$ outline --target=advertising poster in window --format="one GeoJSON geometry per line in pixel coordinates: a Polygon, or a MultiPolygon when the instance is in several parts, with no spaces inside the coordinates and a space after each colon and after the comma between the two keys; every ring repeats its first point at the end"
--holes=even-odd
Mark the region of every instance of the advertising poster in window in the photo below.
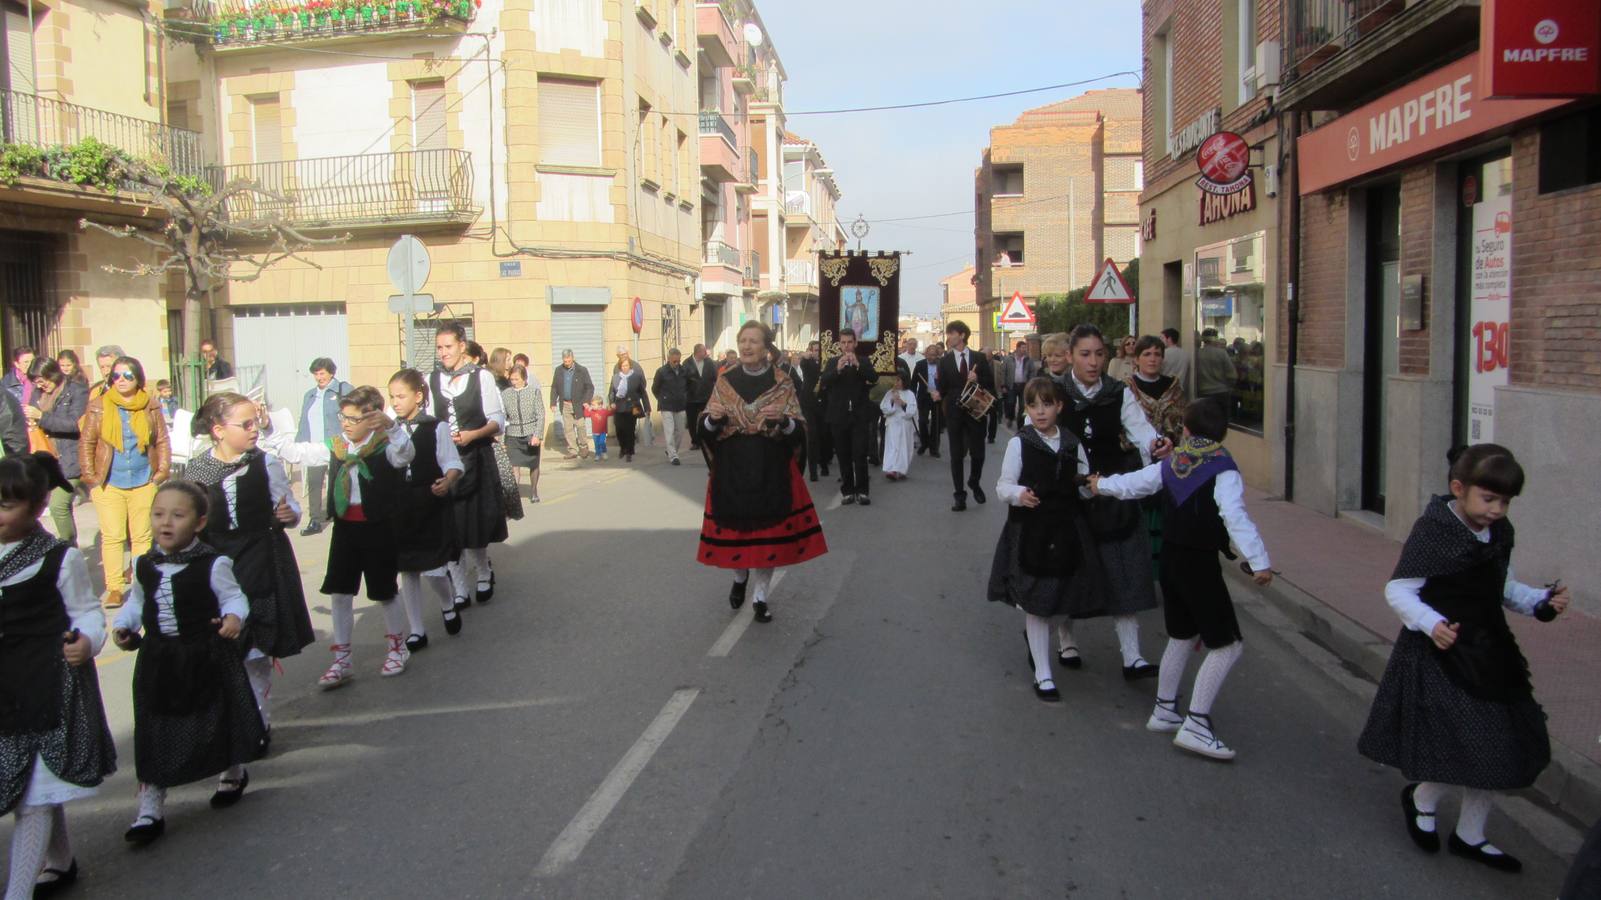
{"type": "Polygon", "coordinates": [[[1469,313],[1468,432],[1469,444],[1494,441],[1495,405],[1495,388],[1508,383],[1512,221],[1510,184],[1490,185],[1489,195],[1473,206],[1472,275],[1469,313]]]}

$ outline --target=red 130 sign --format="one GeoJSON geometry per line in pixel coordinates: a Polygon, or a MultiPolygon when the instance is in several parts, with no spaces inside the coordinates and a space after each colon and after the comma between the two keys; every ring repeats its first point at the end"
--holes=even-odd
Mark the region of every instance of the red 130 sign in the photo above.
{"type": "Polygon", "coordinates": [[[1476,372],[1485,373],[1509,368],[1509,323],[1501,322],[1482,321],[1474,324],[1472,331],[1476,344],[1474,367],[1476,372]]]}

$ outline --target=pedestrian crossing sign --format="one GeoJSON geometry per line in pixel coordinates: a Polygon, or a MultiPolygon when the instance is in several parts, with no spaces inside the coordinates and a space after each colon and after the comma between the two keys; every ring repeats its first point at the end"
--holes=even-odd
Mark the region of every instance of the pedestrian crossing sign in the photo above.
{"type": "Polygon", "coordinates": [[[1030,330],[1036,326],[1036,315],[1024,299],[1020,292],[1014,292],[1003,308],[998,317],[998,322],[1001,328],[1008,331],[1019,330],[1030,330]]]}
{"type": "Polygon", "coordinates": [[[1100,267],[1085,297],[1085,303],[1122,304],[1131,304],[1136,301],[1126,281],[1111,258],[1107,258],[1100,267]]]}

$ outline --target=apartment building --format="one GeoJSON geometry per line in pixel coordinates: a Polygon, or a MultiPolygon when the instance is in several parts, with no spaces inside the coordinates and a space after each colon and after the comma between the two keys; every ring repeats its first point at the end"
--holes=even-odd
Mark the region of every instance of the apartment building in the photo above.
{"type": "Polygon", "coordinates": [[[755,311],[756,269],[753,246],[750,196],[757,190],[751,164],[749,98],[755,87],[747,75],[753,52],[746,33],[764,35],[755,9],[747,1],[699,2],[695,8],[699,46],[699,161],[702,183],[701,234],[704,246],[698,297],[704,305],[703,327],[695,342],[704,342],[716,352],[731,347],[735,328],[755,311]]]}
{"type": "MultiPolygon", "coordinates": [[[[161,278],[106,272],[107,263],[129,269],[160,263],[158,252],[142,243],[78,229],[79,218],[155,231],[163,222],[141,193],[127,185],[70,184],[39,165],[0,175],[0,339],[7,357],[13,348],[28,345],[45,354],[70,348],[91,365],[96,346],[114,342],[142,360],[151,379],[169,376],[168,336],[181,334],[181,290],[169,299],[168,286],[161,278]]],[[[0,147],[11,161],[78,151],[90,158],[99,155],[91,141],[132,157],[160,160],[182,175],[199,176],[206,161],[201,139],[186,120],[170,121],[169,113],[182,110],[182,102],[168,91],[163,76],[164,45],[157,23],[138,6],[112,0],[65,0],[27,5],[0,1],[0,147]]]]}
{"type": "Polygon", "coordinates": [[[787,238],[787,214],[783,151],[786,132],[783,91],[787,75],[771,40],[763,40],[760,44],[749,47],[748,62],[738,74],[741,89],[749,90],[748,140],[751,178],[754,189],[749,198],[752,217],[750,255],[755,283],[749,316],[771,324],[782,318],[789,297],[785,283],[787,238]]]}
{"type": "Polygon", "coordinates": [[[1142,185],[1141,93],[1133,88],[1099,90],[1025,112],[1013,123],[993,128],[975,176],[975,197],[977,296],[982,322],[974,325],[981,347],[1004,346],[1003,336],[993,328],[993,314],[1004,300],[1019,292],[1031,300],[1045,294],[1063,294],[1089,285],[1101,261],[1110,256],[1120,265],[1140,255],[1138,195],[1142,185]]]}
{"type": "Polygon", "coordinates": [[[779,335],[785,347],[802,348],[820,335],[819,309],[820,289],[817,252],[847,249],[846,233],[838,220],[837,205],[842,195],[832,168],[828,165],[816,142],[786,131],[783,146],[783,177],[786,237],[784,275],[788,295],[786,303],[774,305],[779,311],[779,335]]]}
{"type": "MultiPolygon", "coordinates": [[[[944,341],[943,330],[951,321],[960,320],[966,323],[975,334],[992,334],[995,330],[994,314],[986,314],[989,321],[980,322],[980,307],[977,291],[978,280],[977,269],[973,266],[968,266],[960,271],[941,280],[942,292],[940,314],[941,325],[937,340],[944,341]]],[[[1001,344],[995,343],[984,347],[990,349],[1001,344]]]]}
{"type": "Polygon", "coordinates": [[[331,356],[352,383],[380,383],[404,361],[402,319],[391,308],[386,256],[399,235],[416,235],[430,253],[432,308],[420,313],[409,354],[413,362],[430,366],[433,326],[458,321],[486,348],[505,346],[531,355],[535,378],[546,379],[567,348],[594,372],[610,370],[613,345],[626,344],[648,369],[671,347],[695,342],[703,328],[695,288],[702,257],[698,119],[698,10],[686,0],[466,0],[447,5],[400,2],[332,15],[320,4],[252,18],[220,6],[171,26],[192,36],[193,51],[172,54],[170,80],[216,120],[205,124],[221,165],[220,181],[248,179],[272,191],[271,209],[241,209],[240,215],[271,214],[311,236],[344,240],[312,249],[217,297],[211,328],[236,364],[264,366],[270,403],[287,406],[311,383],[305,366],[314,356],[331,356]],[[637,299],[644,312],[636,330],[632,314],[637,299]]]}
{"type": "Polygon", "coordinates": [[[1138,314],[1142,334],[1176,328],[1193,365],[1205,354],[1206,378],[1193,371],[1188,382],[1192,393],[1205,393],[1227,404],[1230,416],[1229,446],[1249,484],[1269,490],[1277,485],[1274,451],[1282,421],[1275,411],[1277,388],[1268,374],[1279,358],[1268,337],[1276,326],[1282,279],[1275,253],[1280,241],[1278,193],[1281,144],[1271,98],[1280,81],[1280,0],[1153,0],[1144,6],[1144,183],[1140,201],[1142,240],[1138,314]],[[1197,159],[1203,144],[1217,134],[1238,134],[1248,157],[1241,177],[1224,185],[1201,180],[1197,159]],[[1233,369],[1233,378],[1219,379],[1215,374],[1233,369]]]}

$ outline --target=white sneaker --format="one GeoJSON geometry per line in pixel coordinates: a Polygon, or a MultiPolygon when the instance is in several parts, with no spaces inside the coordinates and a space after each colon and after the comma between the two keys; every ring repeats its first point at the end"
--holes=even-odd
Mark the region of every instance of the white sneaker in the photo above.
{"type": "Polygon", "coordinates": [[[389,650],[380,672],[383,677],[391,677],[403,674],[411,653],[406,649],[403,636],[391,634],[386,636],[389,643],[389,650]]]}
{"type": "Polygon", "coordinates": [[[1215,760],[1228,761],[1235,758],[1236,752],[1221,741],[1208,726],[1199,721],[1193,715],[1187,717],[1175,736],[1173,743],[1177,747],[1215,760]]]}
{"type": "Polygon", "coordinates": [[[341,645],[335,644],[330,647],[334,654],[334,661],[325,673],[318,679],[318,686],[323,690],[331,690],[341,686],[355,676],[351,662],[351,645],[347,644],[341,645]]]}
{"type": "Polygon", "coordinates": [[[1178,714],[1175,709],[1158,702],[1154,707],[1146,725],[1146,730],[1157,733],[1174,733],[1179,731],[1184,722],[1184,717],[1178,714]]]}

